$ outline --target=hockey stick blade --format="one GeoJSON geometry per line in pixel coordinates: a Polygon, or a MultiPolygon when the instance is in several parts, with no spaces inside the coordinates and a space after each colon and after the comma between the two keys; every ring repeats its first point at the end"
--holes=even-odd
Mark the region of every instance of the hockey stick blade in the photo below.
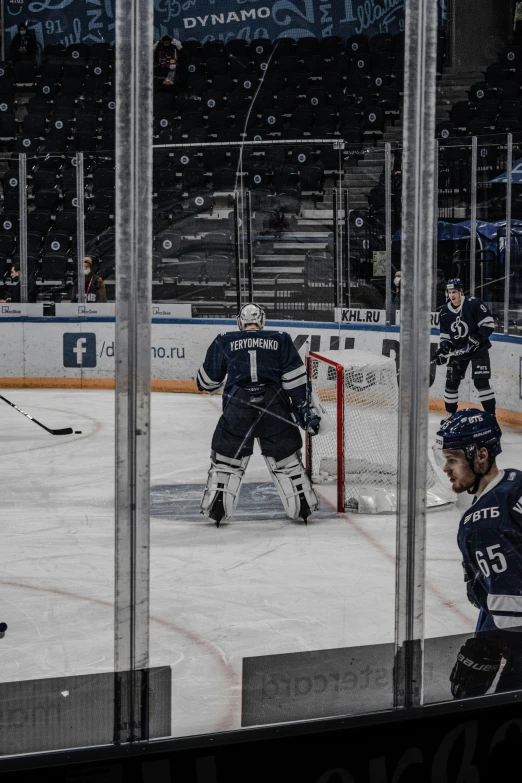
{"type": "Polygon", "coordinates": [[[29,414],[24,411],[17,406],[6,398],[0,395],[0,399],[8,404],[23,415],[41,427],[48,432],[53,435],[68,435],[73,433],[73,429],[71,428],[52,429],[47,427],[33,417],[29,414]]]}

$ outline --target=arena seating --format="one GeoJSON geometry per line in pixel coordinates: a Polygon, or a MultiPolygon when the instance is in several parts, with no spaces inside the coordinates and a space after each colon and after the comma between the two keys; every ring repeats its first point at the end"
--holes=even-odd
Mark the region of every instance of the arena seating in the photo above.
{"type": "MultiPolygon", "coordinates": [[[[154,144],[184,144],[207,141],[280,140],[323,138],[343,140],[349,145],[374,145],[382,136],[386,124],[399,113],[402,91],[403,35],[337,37],[241,41],[184,42],[175,88],[169,91],[159,84],[154,96],[154,144]]],[[[114,258],[114,51],[108,44],[99,44],[46,45],[37,69],[0,63],[0,139],[4,152],[27,152],[28,204],[34,254],[35,273],[40,282],[53,280],[54,292],[64,292],[76,254],[76,189],[75,152],[84,151],[86,251],[97,256],[110,274],[114,258]]],[[[172,291],[184,287],[196,297],[195,286],[203,287],[202,299],[224,300],[235,282],[228,266],[234,251],[230,231],[224,244],[218,243],[214,210],[225,207],[230,218],[230,194],[241,184],[252,189],[253,221],[258,209],[261,221],[278,205],[288,215],[297,215],[305,204],[314,209],[338,175],[341,154],[330,146],[311,144],[295,147],[291,145],[243,150],[242,173],[238,173],[238,147],[155,149],[154,158],[155,279],[171,280],[172,291]],[[176,273],[175,252],[185,259],[176,273]]],[[[8,263],[17,256],[18,194],[16,160],[11,161],[2,180],[3,199],[0,220],[0,258],[8,263]]],[[[512,122],[517,108],[513,87],[501,111],[504,123],[512,122]]]]}
{"type": "Polygon", "coordinates": [[[516,44],[508,44],[499,51],[497,61],[488,66],[482,75],[483,79],[470,85],[466,101],[458,101],[448,110],[448,119],[437,124],[436,133],[440,147],[439,182],[439,205],[443,218],[463,218],[463,205],[469,204],[471,152],[471,136],[478,136],[478,201],[487,211],[488,219],[502,219],[505,215],[505,188],[496,185],[490,181],[506,170],[506,133],[513,134],[513,155],[515,160],[522,155],[522,74],[521,47],[516,44]]]}

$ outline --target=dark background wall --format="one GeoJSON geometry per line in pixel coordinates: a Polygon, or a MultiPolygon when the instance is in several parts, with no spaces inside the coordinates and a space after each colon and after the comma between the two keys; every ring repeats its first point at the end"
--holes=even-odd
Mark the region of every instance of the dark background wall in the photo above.
{"type": "MultiPolygon", "coordinates": [[[[155,37],[168,33],[180,39],[193,38],[203,41],[217,38],[226,41],[237,37],[249,40],[257,36],[270,38],[339,35],[345,37],[360,33],[399,32],[404,26],[404,0],[155,0],[155,37]]],[[[92,43],[103,40],[113,43],[115,0],[3,0],[5,8],[6,45],[8,45],[20,21],[28,21],[42,46],[49,43],[92,43]]]]}
{"type": "Polygon", "coordinates": [[[497,60],[497,53],[511,33],[513,25],[514,0],[450,0],[449,12],[451,20],[451,64],[457,67],[466,68],[473,68],[477,66],[486,66],[497,60]]]}

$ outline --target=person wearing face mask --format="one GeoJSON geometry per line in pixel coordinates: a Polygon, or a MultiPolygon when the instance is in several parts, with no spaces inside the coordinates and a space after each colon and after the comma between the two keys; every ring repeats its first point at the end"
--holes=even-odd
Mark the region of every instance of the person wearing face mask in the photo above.
{"type": "Polygon", "coordinates": [[[9,295],[5,299],[1,299],[0,302],[5,303],[11,302],[18,303],[21,301],[20,280],[20,266],[16,264],[13,264],[10,271],[11,284],[7,290],[9,295]]]}
{"type": "Polygon", "coordinates": [[[154,48],[154,75],[163,79],[163,85],[170,86],[174,84],[179,57],[179,53],[182,47],[181,41],[172,38],[168,35],[164,35],[157,43],[154,48]]]}
{"type": "MultiPolygon", "coordinates": [[[[92,256],[84,256],[84,263],[85,287],[85,302],[107,302],[107,297],[105,284],[102,278],[94,273],[94,265],[92,256]]],[[[72,291],[71,302],[79,302],[77,286],[75,285],[72,291]]]]}
{"type": "Polygon", "coordinates": [[[34,33],[27,28],[26,24],[21,23],[19,27],[18,31],[13,38],[10,47],[9,58],[14,63],[22,61],[28,62],[33,62],[36,58],[38,46],[34,33]]]}

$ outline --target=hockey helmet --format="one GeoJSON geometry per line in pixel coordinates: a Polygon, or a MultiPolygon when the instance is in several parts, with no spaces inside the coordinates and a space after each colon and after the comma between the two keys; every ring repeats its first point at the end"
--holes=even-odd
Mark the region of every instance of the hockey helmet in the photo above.
{"type": "Polygon", "coordinates": [[[500,442],[502,433],[495,417],[490,413],[471,408],[467,408],[451,415],[443,424],[437,433],[435,450],[435,454],[439,463],[443,462],[442,450],[463,450],[467,460],[472,466],[478,450],[483,447],[487,448],[489,457],[493,459],[502,451],[500,442]]]}
{"type": "Polygon", "coordinates": [[[264,327],[266,316],[265,310],[259,305],[255,303],[247,303],[241,307],[237,317],[237,321],[239,329],[244,330],[248,324],[255,324],[261,329],[264,327]]]}
{"type": "Polygon", "coordinates": [[[458,278],[452,278],[447,281],[446,290],[448,291],[452,289],[463,290],[463,286],[462,281],[458,278]]]}

